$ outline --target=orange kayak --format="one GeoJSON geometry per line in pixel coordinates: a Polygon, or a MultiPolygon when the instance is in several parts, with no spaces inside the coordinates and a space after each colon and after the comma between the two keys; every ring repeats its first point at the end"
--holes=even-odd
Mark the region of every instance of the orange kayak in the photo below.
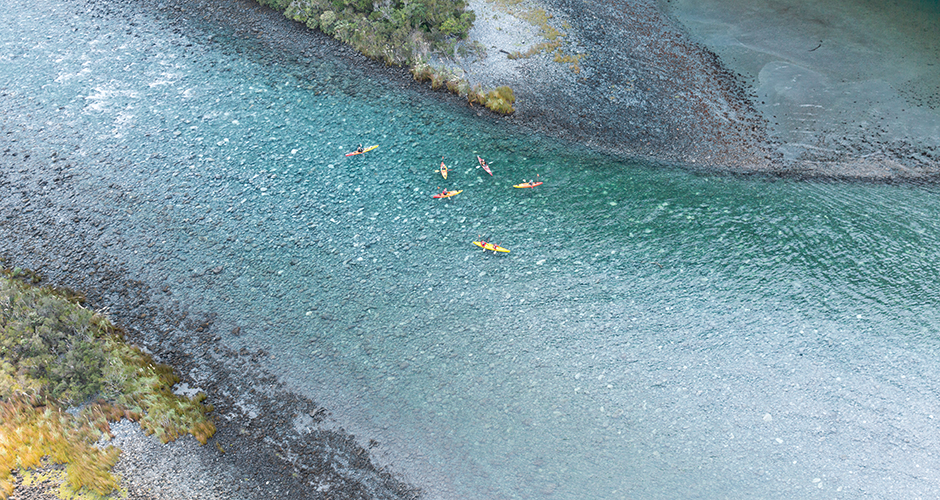
{"type": "Polygon", "coordinates": [[[441,164],[440,169],[439,171],[444,179],[447,179],[448,169],[442,160],[441,164]]]}
{"type": "Polygon", "coordinates": [[[541,181],[537,182],[527,182],[515,185],[512,186],[515,188],[532,188],[544,184],[542,183],[544,182],[541,181]]]}
{"type": "Polygon", "coordinates": [[[489,250],[494,252],[494,253],[498,252],[502,252],[509,253],[510,250],[495,244],[487,242],[479,241],[473,241],[472,243],[481,248],[485,250],[489,250]]]}
{"type": "Polygon", "coordinates": [[[445,189],[443,192],[436,194],[431,197],[436,198],[448,198],[456,195],[461,193],[463,191],[461,190],[453,191],[449,191],[445,189]]]}

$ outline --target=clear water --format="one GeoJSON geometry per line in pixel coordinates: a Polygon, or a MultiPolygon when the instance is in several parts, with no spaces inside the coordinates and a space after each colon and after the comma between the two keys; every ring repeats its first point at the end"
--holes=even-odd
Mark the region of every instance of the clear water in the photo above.
{"type": "Polygon", "coordinates": [[[36,151],[67,150],[80,166],[88,199],[121,209],[102,241],[124,240],[104,248],[149,283],[169,283],[180,302],[220,313],[219,325],[242,326],[243,335],[225,342],[272,350],[269,366],[294,388],[332,409],[332,424],[379,443],[375,458],[435,498],[701,498],[918,497],[940,488],[935,412],[939,405],[940,202],[934,189],[715,177],[599,156],[573,145],[525,134],[383,83],[325,56],[306,63],[288,62],[219,31],[211,44],[194,20],[182,36],[160,15],[100,18],[78,12],[76,6],[44,0],[27,6],[6,1],[0,31],[0,87],[22,106],[11,111],[4,133],[28,141],[31,127],[57,130],[58,142],[35,144],[36,151]],[[490,255],[470,244],[481,235],[512,250],[510,254],[490,255]],[[510,187],[537,174],[546,184],[532,191],[510,187]],[[343,156],[360,142],[381,147],[357,158],[343,156]],[[476,168],[476,153],[492,162],[493,178],[476,168]],[[454,169],[446,183],[435,171],[442,157],[454,169]],[[442,188],[465,190],[447,201],[430,198],[442,188]]]}
{"type": "Polygon", "coordinates": [[[910,155],[917,158],[925,149],[940,146],[940,31],[940,4],[935,0],[902,0],[894,3],[869,0],[845,0],[810,2],[803,0],[738,0],[705,1],[663,0],[659,3],[688,29],[692,36],[720,56],[722,62],[752,85],[756,105],[776,137],[786,143],[781,150],[788,159],[836,154],[849,147],[870,155],[864,143],[871,141],[896,147],[904,143],[912,144],[910,155]]]}

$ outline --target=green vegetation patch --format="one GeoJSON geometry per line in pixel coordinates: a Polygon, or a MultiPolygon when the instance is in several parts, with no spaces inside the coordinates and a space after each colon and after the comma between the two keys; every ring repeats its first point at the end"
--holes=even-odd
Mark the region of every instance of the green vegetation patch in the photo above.
{"type": "MultiPolygon", "coordinates": [[[[474,97],[467,92],[471,87],[465,79],[446,69],[430,67],[427,63],[430,53],[444,57],[461,52],[479,53],[481,47],[463,43],[475,21],[475,13],[467,9],[467,0],[256,0],[262,4],[283,12],[286,17],[305,24],[309,29],[317,29],[353,47],[364,55],[391,65],[408,66],[417,81],[430,81],[434,89],[445,88],[474,102],[474,97]]],[[[515,109],[503,107],[493,110],[502,113],[511,113],[515,109]]]]}
{"type": "Polygon", "coordinates": [[[354,47],[366,55],[400,66],[412,64],[423,54],[430,50],[446,50],[454,40],[465,39],[475,19],[474,12],[466,10],[467,4],[465,0],[350,0],[257,0],[262,4],[270,6],[284,13],[288,17],[313,29],[318,29],[354,47]]]}
{"type": "Polygon", "coordinates": [[[123,341],[123,331],[114,325],[103,314],[84,308],[81,294],[29,284],[31,275],[18,270],[0,272],[0,498],[7,499],[13,491],[12,471],[39,468],[43,459],[65,466],[63,491],[94,497],[108,494],[118,487],[118,480],[109,472],[121,452],[114,447],[100,448],[94,445],[103,437],[111,438],[109,423],[125,418],[139,422],[146,433],[155,435],[165,443],[189,432],[203,444],[216,432],[208,414],[213,407],[203,404],[205,393],[190,398],[173,394],[171,388],[179,379],[168,366],[154,363],[151,357],[123,341]]]}

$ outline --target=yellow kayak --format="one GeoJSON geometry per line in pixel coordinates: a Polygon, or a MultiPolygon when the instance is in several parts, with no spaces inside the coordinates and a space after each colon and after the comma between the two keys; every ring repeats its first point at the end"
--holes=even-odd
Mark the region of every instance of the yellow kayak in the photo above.
{"type": "Polygon", "coordinates": [[[448,198],[456,195],[462,193],[462,190],[454,191],[449,191],[445,189],[443,192],[436,194],[431,197],[436,198],[448,198]]]}
{"type": "Polygon", "coordinates": [[[379,147],[378,145],[374,145],[367,148],[366,148],[362,151],[355,151],[348,153],[345,154],[345,156],[352,156],[360,154],[371,151],[379,147]]]}
{"type": "Polygon", "coordinates": [[[485,250],[489,250],[494,252],[494,253],[498,252],[502,252],[509,253],[510,250],[495,244],[487,242],[479,241],[473,241],[472,243],[481,248],[485,250]]]}
{"type": "Polygon", "coordinates": [[[440,169],[439,171],[444,179],[447,179],[448,171],[448,169],[442,160],[441,164],[440,169]]]}

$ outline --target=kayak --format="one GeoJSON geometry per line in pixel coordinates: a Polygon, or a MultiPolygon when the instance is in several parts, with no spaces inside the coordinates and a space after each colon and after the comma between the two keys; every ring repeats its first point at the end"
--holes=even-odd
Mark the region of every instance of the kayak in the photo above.
{"type": "Polygon", "coordinates": [[[448,173],[448,169],[442,160],[441,165],[441,166],[439,171],[445,180],[447,178],[448,173]]]}
{"type": "Polygon", "coordinates": [[[348,153],[345,154],[345,156],[352,156],[360,154],[371,151],[377,148],[379,146],[377,145],[373,145],[373,146],[366,148],[362,151],[355,151],[348,153]]]}
{"type": "Polygon", "coordinates": [[[491,170],[485,160],[478,156],[478,160],[481,166],[486,172],[492,176],[493,175],[491,170]]]}
{"type": "Polygon", "coordinates": [[[476,241],[471,242],[481,248],[485,250],[489,250],[495,252],[493,253],[499,252],[503,252],[508,253],[511,251],[507,249],[498,245],[493,244],[488,242],[476,241]]]}
{"type": "Polygon", "coordinates": [[[462,190],[454,191],[449,191],[445,190],[441,193],[439,193],[432,196],[434,198],[448,198],[456,195],[462,193],[462,190]]]}
{"type": "Polygon", "coordinates": [[[540,181],[538,182],[527,182],[515,185],[512,186],[515,188],[532,188],[540,185],[544,182],[540,181]]]}

